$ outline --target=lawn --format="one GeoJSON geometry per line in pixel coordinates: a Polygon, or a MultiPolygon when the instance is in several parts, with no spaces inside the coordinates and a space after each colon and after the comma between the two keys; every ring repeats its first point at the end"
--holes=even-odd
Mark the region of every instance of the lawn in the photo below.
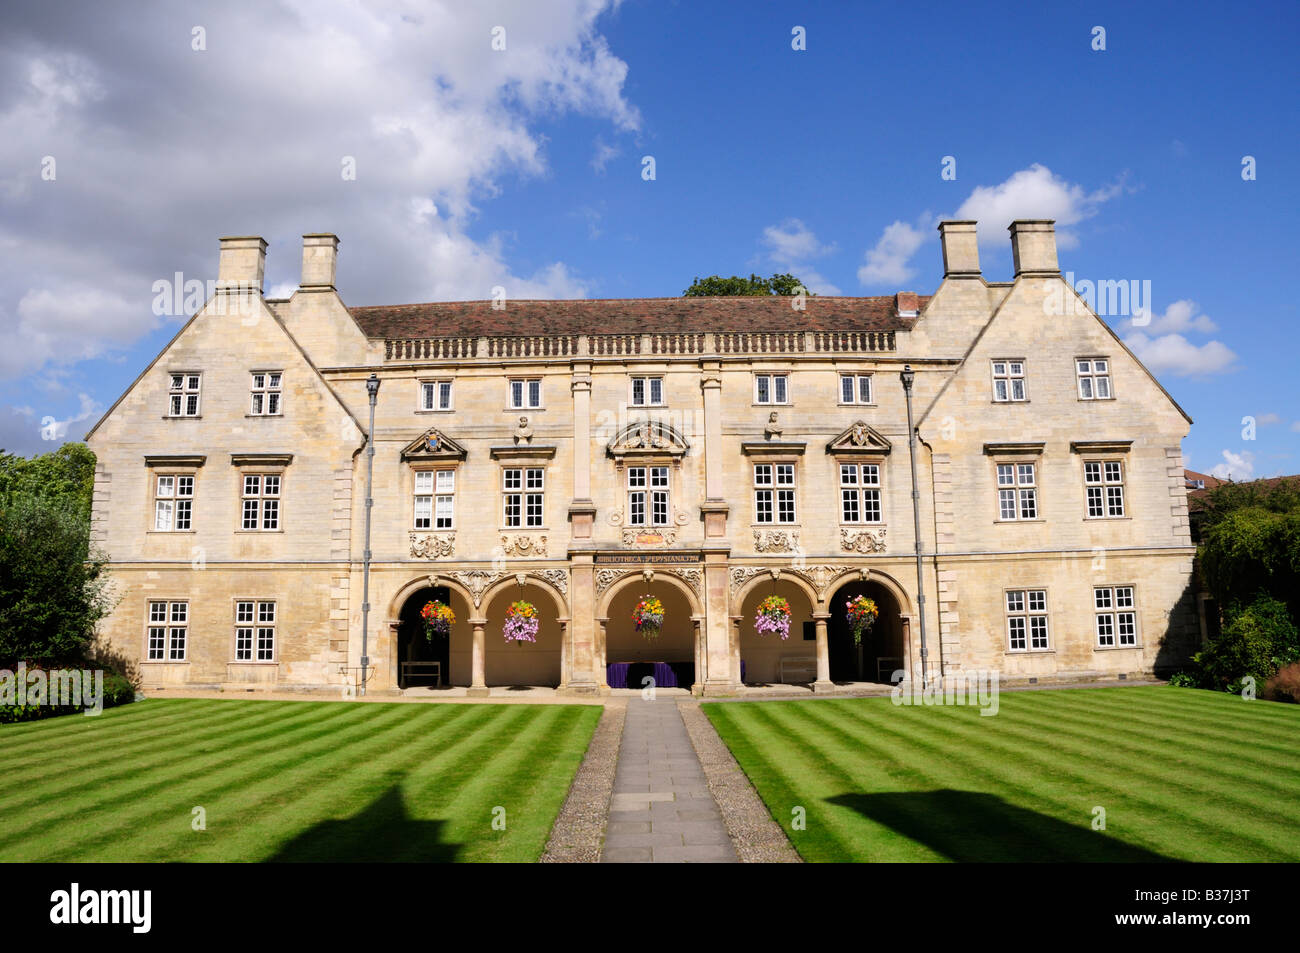
{"type": "Polygon", "coordinates": [[[1300,707],[1163,686],[1082,690],[1002,692],[998,715],[980,717],[977,707],[896,707],[889,698],[707,704],[702,707],[800,854],[808,861],[1300,861],[1300,707]],[[1094,830],[1094,808],[1105,809],[1105,831],[1094,830]],[[806,830],[796,829],[797,808],[806,809],[806,830]]]}
{"type": "Polygon", "coordinates": [[[73,715],[27,724],[0,726],[0,745],[6,769],[0,781],[0,861],[531,861],[538,859],[600,716],[599,706],[420,704],[151,699],[89,716],[73,715]],[[206,830],[196,831],[195,807],[204,809],[206,830]]]}

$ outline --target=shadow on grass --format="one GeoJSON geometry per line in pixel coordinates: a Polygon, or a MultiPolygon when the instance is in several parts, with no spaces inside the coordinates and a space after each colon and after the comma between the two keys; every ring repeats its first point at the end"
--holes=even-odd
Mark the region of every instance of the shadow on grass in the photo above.
{"type": "Polygon", "coordinates": [[[1082,816],[1078,826],[1013,805],[992,794],[947,789],[935,791],[846,794],[827,799],[829,803],[849,808],[956,862],[1078,862],[1137,863],[1174,862],[1171,858],[1123,842],[1091,828],[1091,815],[1082,816]]]}
{"type": "Polygon", "coordinates": [[[395,783],[363,810],[348,819],[322,821],[286,843],[266,862],[453,862],[461,845],[443,842],[442,832],[445,822],[440,820],[420,820],[409,817],[400,785],[395,783]]]}

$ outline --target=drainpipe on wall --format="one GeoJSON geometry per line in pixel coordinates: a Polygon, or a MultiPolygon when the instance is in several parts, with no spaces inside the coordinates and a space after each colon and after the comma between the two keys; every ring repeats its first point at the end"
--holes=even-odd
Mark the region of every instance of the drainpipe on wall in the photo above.
{"type": "Polygon", "coordinates": [[[915,375],[910,365],[905,365],[900,377],[906,397],[909,437],[909,456],[911,471],[912,498],[917,579],[918,611],[920,622],[920,648],[922,689],[928,686],[928,679],[925,600],[923,582],[923,562],[919,505],[919,496],[915,455],[916,432],[913,421],[912,389],[915,375]]]}
{"type": "Polygon", "coordinates": [[[369,400],[369,429],[367,437],[367,472],[365,510],[365,526],[363,560],[362,643],[360,661],[360,684],[357,695],[364,695],[366,691],[368,659],[368,647],[369,581],[371,557],[371,512],[373,504],[373,464],[375,452],[375,415],[377,395],[381,383],[373,371],[365,382],[369,400]]]}

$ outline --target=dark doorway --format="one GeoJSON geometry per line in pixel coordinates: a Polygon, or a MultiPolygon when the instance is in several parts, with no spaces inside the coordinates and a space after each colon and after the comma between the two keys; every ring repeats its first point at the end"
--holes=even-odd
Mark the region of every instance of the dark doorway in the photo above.
{"type": "Polygon", "coordinates": [[[416,592],[406,600],[401,611],[398,632],[398,683],[400,688],[437,685],[437,680],[430,670],[403,673],[402,662],[412,662],[437,661],[441,663],[441,685],[446,688],[449,684],[449,659],[450,637],[434,637],[431,642],[426,636],[424,624],[420,614],[425,604],[434,598],[450,605],[450,590],[445,587],[425,587],[416,592]]]}
{"type": "Polygon", "coordinates": [[[897,600],[885,586],[871,581],[854,581],[841,586],[830,599],[831,617],[828,624],[828,646],[830,677],[833,682],[888,682],[893,671],[904,668],[901,621],[897,600]],[[860,594],[874,600],[880,612],[872,631],[863,634],[861,644],[855,644],[847,619],[847,602],[860,594]]]}

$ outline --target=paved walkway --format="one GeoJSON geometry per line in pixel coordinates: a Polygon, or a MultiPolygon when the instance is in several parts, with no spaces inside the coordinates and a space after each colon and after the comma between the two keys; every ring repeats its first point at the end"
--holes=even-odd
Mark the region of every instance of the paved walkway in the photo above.
{"type": "Polygon", "coordinates": [[[629,698],[601,862],[739,862],[718,807],[713,797],[674,698],[662,698],[655,701],[629,698]]]}

